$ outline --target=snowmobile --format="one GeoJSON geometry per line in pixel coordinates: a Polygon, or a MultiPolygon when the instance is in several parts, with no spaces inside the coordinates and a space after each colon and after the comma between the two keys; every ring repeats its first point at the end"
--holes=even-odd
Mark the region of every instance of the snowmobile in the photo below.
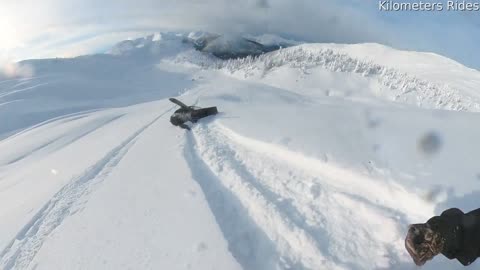
{"type": "Polygon", "coordinates": [[[196,123],[199,119],[213,115],[218,113],[217,107],[202,108],[195,106],[188,106],[178,100],[174,98],[169,98],[170,101],[181,107],[175,111],[173,115],[170,117],[170,121],[174,126],[178,126],[188,130],[192,129],[186,124],[187,122],[196,123]]]}

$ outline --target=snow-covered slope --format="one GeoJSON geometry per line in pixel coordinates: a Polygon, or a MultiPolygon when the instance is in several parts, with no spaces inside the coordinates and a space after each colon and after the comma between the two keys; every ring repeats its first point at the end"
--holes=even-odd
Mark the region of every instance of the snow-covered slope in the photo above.
{"type": "MultiPolygon", "coordinates": [[[[402,244],[408,224],[421,222],[449,207],[458,207],[467,211],[478,207],[480,170],[476,161],[480,129],[471,124],[479,121],[480,98],[476,92],[478,72],[435,55],[398,51],[372,44],[353,45],[303,44],[253,58],[223,61],[195,50],[183,34],[162,33],[143,39],[121,42],[108,54],[66,59],[36,60],[19,63],[34,70],[34,77],[4,78],[0,83],[0,137],[0,269],[6,269],[415,269],[402,244]],[[172,126],[167,120],[176,107],[165,98],[172,96],[196,106],[218,106],[221,114],[200,121],[190,132],[172,126]]],[[[462,269],[457,262],[440,257],[426,265],[424,269],[462,269]]]]}

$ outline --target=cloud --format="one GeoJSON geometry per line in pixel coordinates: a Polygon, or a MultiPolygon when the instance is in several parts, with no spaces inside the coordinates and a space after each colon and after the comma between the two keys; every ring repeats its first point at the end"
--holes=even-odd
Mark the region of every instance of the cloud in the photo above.
{"type": "Polygon", "coordinates": [[[181,31],[200,30],[223,33],[227,32],[260,34],[267,33],[313,42],[357,43],[366,42],[376,42],[404,49],[432,51],[446,55],[470,64],[477,63],[480,67],[480,56],[476,57],[477,38],[471,38],[475,34],[479,34],[477,17],[467,16],[459,14],[395,13],[379,12],[377,1],[352,0],[337,1],[325,0],[245,0],[239,1],[229,0],[96,0],[2,0],[0,7],[0,24],[2,44],[0,54],[16,60],[30,58],[64,56],[95,52],[127,37],[134,37],[158,31],[181,31]],[[458,42],[451,40],[452,35],[458,42]]]}
{"type": "Polygon", "coordinates": [[[203,30],[216,32],[259,33],[277,33],[302,39],[326,42],[342,42],[385,41],[385,35],[376,24],[367,17],[347,7],[338,5],[326,0],[303,0],[299,1],[283,0],[247,0],[243,1],[223,0],[107,0],[103,1],[89,0],[78,1],[68,0],[45,0],[41,1],[31,0],[5,0],[0,9],[0,29],[11,29],[7,32],[3,31],[4,46],[13,58],[25,58],[51,56],[50,52],[60,49],[66,45],[84,41],[96,35],[104,36],[114,32],[120,37],[119,33],[130,34],[135,31],[142,32],[160,30],[203,30]]]}

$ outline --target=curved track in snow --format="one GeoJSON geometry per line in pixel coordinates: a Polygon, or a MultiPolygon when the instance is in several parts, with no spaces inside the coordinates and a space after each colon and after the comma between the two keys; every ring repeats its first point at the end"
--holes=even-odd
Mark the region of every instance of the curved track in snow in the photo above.
{"type": "Polygon", "coordinates": [[[0,254],[0,264],[4,270],[17,269],[27,269],[44,242],[53,231],[69,216],[74,214],[81,209],[88,199],[88,194],[95,190],[95,187],[103,181],[113,170],[135,143],[139,136],[159,119],[172,110],[172,107],[165,111],[148,123],[136,131],[81,174],[73,179],[59,191],[55,194],[51,200],[43,206],[37,214],[20,230],[16,236],[4,250],[0,254]]]}
{"type": "Polygon", "coordinates": [[[404,254],[402,250],[401,228],[397,224],[408,224],[403,214],[431,206],[393,182],[383,182],[291,151],[276,145],[244,137],[214,121],[210,126],[202,125],[195,129],[194,135],[188,134],[185,151],[195,178],[202,187],[212,210],[229,244],[230,250],[245,269],[370,269],[387,268],[397,263],[404,254]],[[399,205],[404,200],[419,206],[416,210],[399,205]],[[258,260],[252,259],[252,254],[263,257],[258,260]]]}

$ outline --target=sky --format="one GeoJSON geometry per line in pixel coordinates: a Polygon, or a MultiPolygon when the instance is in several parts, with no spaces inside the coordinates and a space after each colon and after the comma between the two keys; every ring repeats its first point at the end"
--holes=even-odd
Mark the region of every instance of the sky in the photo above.
{"type": "MultiPolygon", "coordinates": [[[[310,42],[356,43],[375,42],[401,49],[434,52],[451,58],[473,68],[480,69],[480,57],[477,53],[480,40],[480,11],[455,12],[451,11],[431,12],[388,12],[379,10],[379,1],[375,0],[199,0],[6,0],[0,0],[0,61],[16,61],[34,58],[61,57],[69,57],[106,51],[112,45],[125,39],[138,37],[161,31],[207,31],[219,33],[260,34],[267,33],[310,42]]],[[[401,0],[406,3],[413,0],[401,0]]]]}

